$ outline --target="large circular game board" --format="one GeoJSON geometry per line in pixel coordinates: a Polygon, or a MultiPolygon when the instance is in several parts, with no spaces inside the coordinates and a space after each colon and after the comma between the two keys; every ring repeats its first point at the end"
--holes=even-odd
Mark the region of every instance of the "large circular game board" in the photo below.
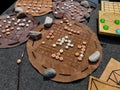
{"type": "Polygon", "coordinates": [[[52,0],[18,0],[15,5],[15,8],[20,7],[22,8],[24,12],[32,15],[33,16],[40,16],[48,13],[52,11],[52,6],[53,4],[52,0]]]}
{"type": "Polygon", "coordinates": [[[0,16],[0,48],[7,48],[16,46],[21,44],[27,40],[28,40],[29,36],[28,35],[30,30],[33,30],[37,25],[36,21],[35,21],[31,15],[28,15],[23,13],[19,14],[14,13],[12,14],[8,14],[0,16]]]}
{"type": "Polygon", "coordinates": [[[98,39],[95,33],[92,31],[85,25],[81,23],[73,21],[68,20],[65,18],[62,20],[58,20],[54,21],[52,26],[51,27],[46,29],[44,26],[45,25],[41,25],[34,30],[37,31],[41,31],[42,35],[42,37],[41,39],[36,41],[30,40],[28,40],[27,45],[27,50],[30,62],[41,74],[44,74],[45,70],[49,68],[53,68],[56,72],[57,73],[56,75],[52,80],[60,82],[71,82],[80,79],[84,78],[93,72],[99,65],[101,60],[102,54],[102,48],[98,39]],[[98,51],[100,52],[100,56],[97,62],[93,63],[89,62],[88,57],[96,51],[98,51]]]}
{"type": "Polygon", "coordinates": [[[53,13],[56,18],[65,18],[79,21],[80,22],[86,21],[90,16],[92,11],[93,11],[93,8],[90,7],[90,5],[86,6],[83,5],[85,4],[81,5],[79,2],[75,1],[69,1],[71,0],[67,1],[69,0],[62,2],[61,1],[57,1],[57,2],[53,4],[53,13]]]}

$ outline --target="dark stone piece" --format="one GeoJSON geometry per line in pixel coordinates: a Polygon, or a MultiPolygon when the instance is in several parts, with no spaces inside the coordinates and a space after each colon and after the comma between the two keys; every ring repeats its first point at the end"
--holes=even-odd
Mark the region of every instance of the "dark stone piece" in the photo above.
{"type": "Polygon", "coordinates": [[[52,78],[56,76],[56,72],[53,68],[49,68],[45,70],[43,76],[44,74],[44,77],[48,79],[52,78]]]}
{"type": "Polygon", "coordinates": [[[42,36],[41,32],[34,31],[30,31],[30,35],[29,33],[30,37],[30,39],[35,40],[33,41],[38,40],[42,37],[42,36]]]}
{"type": "Polygon", "coordinates": [[[18,13],[17,16],[18,19],[21,19],[27,17],[25,13],[18,13]]]}

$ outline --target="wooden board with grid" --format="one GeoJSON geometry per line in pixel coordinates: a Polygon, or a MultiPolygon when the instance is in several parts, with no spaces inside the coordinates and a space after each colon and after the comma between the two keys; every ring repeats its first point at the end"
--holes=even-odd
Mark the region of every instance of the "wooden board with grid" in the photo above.
{"type": "Polygon", "coordinates": [[[52,7],[53,3],[52,0],[18,0],[15,5],[15,9],[17,7],[21,7],[25,13],[32,14],[30,15],[36,16],[40,16],[48,13],[52,11],[52,7]]]}
{"type": "Polygon", "coordinates": [[[120,14],[118,13],[111,12],[99,11],[99,32],[100,34],[109,35],[120,36],[120,14]]]}
{"type": "Polygon", "coordinates": [[[40,40],[36,41],[29,40],[27,43],[27,48],[29,59],[33,66],[42,74],[43,74],[45,69],[50,68],[54,68],[57,73],[57,74],[52,80],[60,82],[72,82],[72,81],[84,78],[90,74],[99,66],[101,59],[101,55],[97,63],[92,64],[88,61],[88,57],[94,52],[97,50],[102,54],[102,49],[98,39],[97,38],[96,34],[94,33],[85,25],[84,24],[73,21],[65,20],[55,20],[51,28],[47,29],[44,28],[44,25],[41,25],[34,30],[39,31],[43,32],[42,33],[42,37],[40,40]],[[70,45],[69,48],[65,48],[68,44],[69,41],[70,45]],[[65,40],[63,44],[60,43],[63,42],[59,40],[65,40]],[[61,49],[64,52],[60,52],[61,49]]]}
{"type": "Polygon", "coordinates": [[[120,13],[120,2],[112,2],[106,1],[102,1],[101,4],[101,11],[112,12],[120,13]]]}

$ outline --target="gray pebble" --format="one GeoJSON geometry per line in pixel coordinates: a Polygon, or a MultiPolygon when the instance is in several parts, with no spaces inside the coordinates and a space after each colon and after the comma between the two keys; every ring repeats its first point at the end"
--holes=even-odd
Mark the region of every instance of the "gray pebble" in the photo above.
{"type": "Polygon", "coordinates": [[[41,32],[33,31],[28,32],[30,33],[30,39],[35,40],[39,40],[42,36],[41,32]]]}
{"type": "Polygon", "coordinates": [[[56,76],[56,72],[53,68],[49,68],[45,70],[43,75],[44,75],[45,78],[50,78],[48,79],[55,77],[56,76]]]}
{"type": "Polygon", "coordinates": [[[97,62],[100,56],[100,52],[99,51],[95,51],[94,53],[89,56],[89,61],[93,63],[97,62]]]}
{"type": "Polygon", "coordinates": [[[19,12],[22,13],[23,11],[24,10],[20,7],[16,7],[15,10],[15,12],[19,12]]]}
{"type": "Polygon", "coordinates": [[[84,16],[86,19],[90,17],[90,14],[88,13],[87,12],[84,16]]]}
{"type": "Polygon", "coordinates": [[[17,19],[22,19],[26,17],[27,17],[25,13],[18,13],[17,15],[17,19]]]}
{"type": "Polygon", "coordinates": [[[52,18],[47,16],[45,20],[44,25],[45,27],[50,28],[51,27],[53,23],[53,19],[52,18]]]}
{"type": "Polygon", "coordinates": [[[88,8],[90,7],[89,2],[85,0],[83,2],[82,0],[80,4],[85,7],[88,8]]]}

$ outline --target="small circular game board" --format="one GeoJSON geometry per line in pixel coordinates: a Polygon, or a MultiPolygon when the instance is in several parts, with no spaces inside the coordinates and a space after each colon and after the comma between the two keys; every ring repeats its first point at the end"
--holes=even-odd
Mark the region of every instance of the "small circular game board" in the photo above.
{"type": "Polygon", "coordinates": [[[15,5],[15,9],[17,7],[21,7],[25,13],[31,14],[33,16],[40,16],[48,13],[52,11],[52,7],[53,3],[52,0],[18,0],[15,5]]]}
{"type": "Polygon", "coordinates": [[[82,22],[86,20],[90,17],[90,15],[93,10],[90,6],[87,7],[80,5],[80,3],[76,1],[67,1],[61,2],[59,1],[53,4],[53,13],[56,18],[65,18],[80,21],[78,22],[82,22]]]}
{"type": "Polygon", "coordinates": [[[19,45],[27,40],[28,40],[29,36],[28,35],[30,30],[33,30],[37,25],[37,24],[34,19],[33,19],[31,15],[23,14],[24,13],[18,14],[14,13],[12,14],[8,14],[0,16],[0,48],[4,48],[13,47],[19,45]]]}
{"type": "Polygon", "coordinates": [[[111,12],[99,11],[99,33],[102,34],[109,35],[120,36],[120,14],[119,13],[111,12]]]}
{"type": "Polygon", "coordinates": [[[41,74],[44,74],[44,71],[48,68],[53,68],[56,72],[57,73],[56,75],[52,80],[60,82],[71,82],[80,79],[84,78],[93,72],[99,65],[101,60],[102,52],[102,48],[98,39],[95,33],[90,30],[87,26],[81,23],[71,20],[71,21],[65,18],[62,20],[58,20],[54,21],[52,26],[51,27],[46,29],[44,26],[45,25],[41,25],[34,30],[37,31],[41,31],[42,35],[42,37],[41,39],[36,41],[30,40],[28,40],[27,45],[27,50],[30,62],[41,74]],[[95,63],[90,63],[88,60],[89,56],[96,51],[98,51],[100,52],[100,56],[97,62],[95,63]]]}

